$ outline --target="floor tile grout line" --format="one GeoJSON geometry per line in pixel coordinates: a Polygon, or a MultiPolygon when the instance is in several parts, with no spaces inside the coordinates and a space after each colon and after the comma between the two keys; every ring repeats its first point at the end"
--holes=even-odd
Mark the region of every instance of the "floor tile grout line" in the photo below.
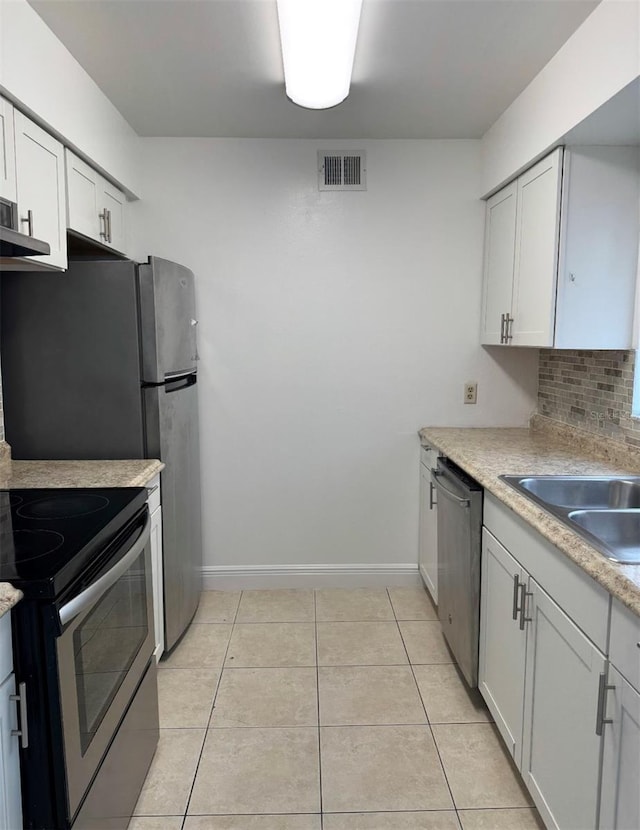
{"type": "Polygon", "coordinates": [[[317,608],[317,592],[314,588],[313,595],[314,617],[314,631],[316,658],[316,691],[317,713],[317,728],[318,750],[319,788],[320,822],[320,830],[323,830],[324,824],[323,813],[324,815],[322,780],[322,761],[321,742],[320,719],[320,702],[319,679],[319,664],[318,641],[317,608]]]}
{"type": "Polygon", "coordinates": [[[450,796],[453,808],[456,812],[456,817],[459,824],[461,824],[458,814],[456,804],[439,748],[434,735],[428,712],[421,693],[419,685],[416,678],[413,664],[411,662],[406,644],[402,635],[399,623],[396,619],[399,633],[407,656],[416,687],[427,719],[427,724],[436,752],[440,765],[450,796]]]}
{"type": "Polygon", "coordinates": [[[198,757],[187,800],[182,825],[183,829],[187,818],[190,804],[205,746],[212,716],[223,675],[224,665],[230,644],[242,596],[242,591],[240,594],[229,636],[220,668],[218,679],[212,700],[209,715],[205,729],[202,743],[198,757]]]}

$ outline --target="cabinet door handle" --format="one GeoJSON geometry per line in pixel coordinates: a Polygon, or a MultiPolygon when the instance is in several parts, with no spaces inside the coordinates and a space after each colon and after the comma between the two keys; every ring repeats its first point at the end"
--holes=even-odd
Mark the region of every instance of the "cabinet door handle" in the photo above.
{"type": "Polygon", "coordinates": [[[525,631],[525,624],[528,622],[532,622],[532,618],[525,616],[526,612],[526,607],[527,597],[533,596],[532,592],[527,592],[525,583],[520,583],[520,606],[519,610],[520,616],[519,627],[521,631],[525,631]]]}
{"type": "Polygon", "coordinates": [[[516,573],[513,578],[513,604],[512,617],[515,622],[518,617],[519,610],[518,599],[519,588],[520,584],[519,581],[519,577],[516,573]]]}
{"type": "Polygon", "coordinates": [[[507,313],[506,317],[506,321],[505,342],[510,343],[513,338],[512,331],[512,326],[515,319],[507,313]]]}
{"type": "Polygon", "coordinates": [[[429,490],[429,509],[432,510],[438,504],[434,498],[435,488],[432,479],[429,483],[430,492],[429,490]]]}
{"type": "Polygon", "coordinates": [[[615,689],[615,685],[608,685],[606,681],[606,674],[602,673],[599,676],[599,684],[595,732],[597,736],[602,736],[604,725],[613,723],[613,720],[605,718],[606,708],[607,691],[615,689]]]}
{"type": "Polygon", "coordinates": [[[505,324],[506,320],[505,319],[506,315],[503,313],[501,316],[500,342],[500,344],[504,344],[505,342],[505,324]]]}
{"type": "Polygon", "coordinates": [[[105,208],[100,214],[99,212],[99,217],[103,225],[104,230],[100,230],[100,237],[104,238],[105,241],[108,241],[108,237],[107,214],[107,209],[105,208]]]}
{"type": "Polygon", "coordinates": [[[111,210],[107,210],[107,216],[108,238],[107,242],[112,243],[112,231],[111,214],[111,210]]]}
{"type": "Polygon", "coordinates": [[[23,749],[28,748],[29,744],[27,707],[26,692],[26,683],[21,681],[18,685],[18,694],[10,695],[10,700],[15,701],[19,703],[19,714],[20,728],[11,730],[12,737],[20,737],[20,744],[23,749]]]}
{"type": "Polygon", "coordinates": [[[26,218],[21,218],[21,223],[27,223],[28,227],[28,232],[27,230],[28,235],[32,237],[34,236],[33,229],[33,211],[28,209],[26,218]]]}

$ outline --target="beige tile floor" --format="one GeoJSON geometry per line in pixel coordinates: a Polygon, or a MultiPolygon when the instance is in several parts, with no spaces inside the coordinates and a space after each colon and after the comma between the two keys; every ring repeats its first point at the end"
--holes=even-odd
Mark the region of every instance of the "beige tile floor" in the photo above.
{"type": "Polygon", "coordinates": [[[510,761],[480,696],[469,692],[442,637],[434,607],[422,588],[343,590],[286,590],[204,593],[194,623],[171,655],[161,661],[158,674],[161,736],[158,748],[129,830],[538,830],[543,827],[510,761]]]}

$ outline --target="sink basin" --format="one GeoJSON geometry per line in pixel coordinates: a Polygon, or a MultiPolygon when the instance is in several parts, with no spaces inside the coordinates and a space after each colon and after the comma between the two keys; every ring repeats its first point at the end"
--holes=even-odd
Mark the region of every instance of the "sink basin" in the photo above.
{"type": "Polygon", "coordinates": [[[640,510],[589,510],[573,511],[568,514],[569,520],[595,539],[595,543],[606,547],[605,555],[617,562],[628,564],[640,564],[640,510]]]}
{"type": "Polygon", "coordinates": [[[528,477],[512,476],[501,476],[501,478],[521,492],[537,501],[550,505],[567,509],[619,509],[640,508],[640,477],[588,477],[566,476],[532,476],[528,477]]]}
{"type": "Polygon", "coordinates": [[[608,559],[624,564],[640,564],[640,476],[592,476],[520,476],[504,475],[499,477],[522,494],[540,505],[571,529],[580,535],[608,559]]]}

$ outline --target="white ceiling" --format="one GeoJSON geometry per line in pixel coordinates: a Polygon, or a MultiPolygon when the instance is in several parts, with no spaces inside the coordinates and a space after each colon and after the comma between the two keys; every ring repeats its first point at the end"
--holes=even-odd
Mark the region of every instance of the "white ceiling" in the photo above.
{"type": "Polygon", "coordinates": [[[346,102],[331,110],[318,112],[303,110],[287,100],[284,91],[275,0],[28,0],[140,135],[151,136],[286,137],[333,138],[479,138],[526,86],[597,5],[598,0],[364,0],[351,92],[346,102]]]}

